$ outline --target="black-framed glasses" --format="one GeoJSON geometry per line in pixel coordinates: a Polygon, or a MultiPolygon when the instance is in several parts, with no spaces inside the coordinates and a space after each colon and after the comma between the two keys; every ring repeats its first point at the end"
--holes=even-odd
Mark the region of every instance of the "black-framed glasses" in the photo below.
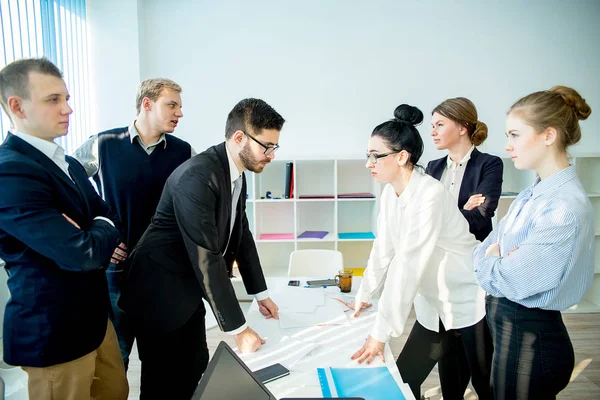
{"type": "Polygon", "coordinates": [[[373,165],[377,164],[378,159],[381,158],[385,157],[389,155],[400,153],[399,151],[394,151],[392,152],[385,153],[381,154],[369,153],[366,154],[367,160],[371,162],[373,165]]]}
{"type": "Polygon", "coordinates": [[[249,137],[254,141],[264,148],[264,155],[268,155],[273,153],[277,151],[278,150],[280,146],[276,144],[272,146],[267,146],[245,131],[242,132],[249,137]]]}

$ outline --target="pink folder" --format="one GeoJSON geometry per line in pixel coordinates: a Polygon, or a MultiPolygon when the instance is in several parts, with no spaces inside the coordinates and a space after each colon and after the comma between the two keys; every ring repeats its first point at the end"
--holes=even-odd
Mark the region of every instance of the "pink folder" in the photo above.
{"type": "Polygon", "coordinates": [[[293,240],[294,238],[294,234],[292,233],[264,233],[259,235],[259,240],[293,240]]]}

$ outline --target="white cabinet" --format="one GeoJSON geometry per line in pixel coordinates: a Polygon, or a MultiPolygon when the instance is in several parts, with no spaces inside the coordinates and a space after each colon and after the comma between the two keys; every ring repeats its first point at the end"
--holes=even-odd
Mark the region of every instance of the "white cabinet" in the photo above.
{"type": "MultiPolygon", "coordinates": [[[[595,271],[593,284],[583,300],[565,312],[585,313],[590,312],[600,312],[600,154],[580,154],[573,154],[570,158],[571,164],[575,166],[578,175],[588,195],[594,210],[595,226],[596,231],[595,242],[595,271]]],[[[520,171],[515,168],[510,158],[503,157],[504,168],[503,181],[503,193],[500,199],[495,219],[498,222],[507,212],[510,205],[520,191],[532,185],[536,177],[535,171],[520,171]]]]}

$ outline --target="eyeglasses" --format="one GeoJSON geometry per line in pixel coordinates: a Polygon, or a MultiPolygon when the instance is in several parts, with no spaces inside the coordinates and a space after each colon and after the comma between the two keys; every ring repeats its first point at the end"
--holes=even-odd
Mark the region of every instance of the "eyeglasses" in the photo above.
{"type": "Polygon", "coordinates": [[[264,148],[264,155],[268,155],[273,153],[278,150],[280,146],[276,144],[272,146],[268,146],[264,144],[245,131],[242,132],[249,137],[254,141],[264,148]]]}
{"type": "Polygon", "coordinates": [[[373,165],[377,164],[378,159],[381,158],[386,157],[386,156],[399,153],[398,151],[393,151],[395,152],[390,152],[381,154],[369,153],[366,154],[367,160],[371,162],[373,165]]]}

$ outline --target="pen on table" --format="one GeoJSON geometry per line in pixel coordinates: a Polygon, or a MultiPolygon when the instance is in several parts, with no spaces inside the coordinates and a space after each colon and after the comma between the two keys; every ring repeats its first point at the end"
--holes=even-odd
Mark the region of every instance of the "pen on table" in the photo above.
{"type": "Polygon", "coordinates": [[[305,285],[304,288],[325,288],[328,286],[314,285],[305,285]]]}

